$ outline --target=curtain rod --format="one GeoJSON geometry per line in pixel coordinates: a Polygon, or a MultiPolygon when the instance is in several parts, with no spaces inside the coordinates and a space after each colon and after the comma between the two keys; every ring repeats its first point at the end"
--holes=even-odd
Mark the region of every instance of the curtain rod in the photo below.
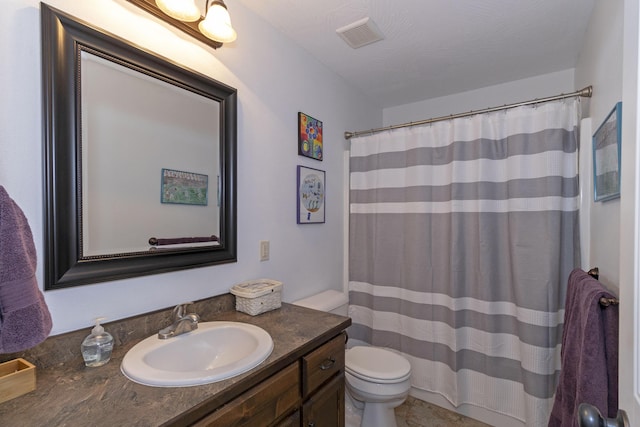
{"type": "Polygon", "coordinates": [[[507,105],[462,113],[454,114],[419,121],[415,122],[411,122],[374,129],[363,131],[352,132],[346,131],[343,137],[348,140],[351,138],[367,134],[372,134],[384,131],[389,130],[426,124],[480,114],[486,113],[528,105],[553,101],[573,97],[591,97],[593,92],[592,86],[589,86],[575,92],[521,102],[507,105]]]}

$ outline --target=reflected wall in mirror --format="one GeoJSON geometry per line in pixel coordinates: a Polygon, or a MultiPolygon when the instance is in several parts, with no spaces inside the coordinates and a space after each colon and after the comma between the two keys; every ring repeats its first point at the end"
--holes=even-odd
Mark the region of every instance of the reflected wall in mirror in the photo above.
{"type": "Polygon", "coordinates": [[[81,55],[81,69],[82,147],[82,210],[83,238],[82,257],[145,251],[149,250],[149,237],[219,236],[218,178],[219,174],[219,122],[210,118],[220,117],[218,101],[199,95],[82,50],[81,55]],[[201,181],[204,199],[201,203],[189,203],[189,195],[201,181]],[[164,175],[175,180],[163,185],[164,175]]]}
{"type": "Polygon", "coordinates": [[[236,261],[236,90],[200,74],[187,70],[88,25],[42,3],[42,36],[45,151],[45,290],[236,261]]]}

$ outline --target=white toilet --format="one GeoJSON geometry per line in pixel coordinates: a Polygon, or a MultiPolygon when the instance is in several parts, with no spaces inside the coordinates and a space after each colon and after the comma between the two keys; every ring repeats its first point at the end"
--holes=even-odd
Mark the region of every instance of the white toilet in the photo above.
{"type": "MultiPolygon", "coordinates": [[[[386,349],[370,346],[357,345],[346,350],[345,361],[347,401],[350,398],[356,408],[363,409],[361,426],[372,427],[397,427],[393,410],[404,402],[409,393],[411,368],[409,362],[403,356],[386,349]]],[[[348,315],[348,296],[332,289],[295,302],[292,304],[346,316],[348,315]]]]}

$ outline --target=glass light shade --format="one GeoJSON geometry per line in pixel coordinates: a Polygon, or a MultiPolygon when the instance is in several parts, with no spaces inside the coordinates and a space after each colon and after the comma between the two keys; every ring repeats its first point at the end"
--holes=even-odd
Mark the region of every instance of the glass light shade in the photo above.
{"type": "Polygon", "coordinates": [[[225,7],[214,1],[204,20],[200,22],[198,28],[205,36],[215,41],[223,43],[228,43],[234,41],[237,36],[236,32],[231,25],[229,13],[225,7]]]}
{"type": "Polygon", "coordinates": [[[181,21],[190,22],[194,22],[201,18],[201,13],[194,0],[156,0],[156,4],[161,11],[173,18],[181,21]]]}

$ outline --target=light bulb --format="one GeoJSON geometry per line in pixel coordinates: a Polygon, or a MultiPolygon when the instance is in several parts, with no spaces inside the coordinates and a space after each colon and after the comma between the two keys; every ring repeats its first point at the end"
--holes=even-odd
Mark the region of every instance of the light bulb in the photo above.
{"type": "Polygon", "coordinates": [[[207,14],[204,20],[199,23],[199,30],[207,37],[215,41],[223,43],[228,43],[234,41],[237,36],[236,32],[231,25],[229,13],[225,7],[220,2],[214,1],[207,14]]]}
{"type": "Polygon", "coordinates": [[[160,10],[169,16],[180,21],[191,22],[197,21],[201,16],[201,12],[193,0],[156,0],[156,4],[160,10]]]}

